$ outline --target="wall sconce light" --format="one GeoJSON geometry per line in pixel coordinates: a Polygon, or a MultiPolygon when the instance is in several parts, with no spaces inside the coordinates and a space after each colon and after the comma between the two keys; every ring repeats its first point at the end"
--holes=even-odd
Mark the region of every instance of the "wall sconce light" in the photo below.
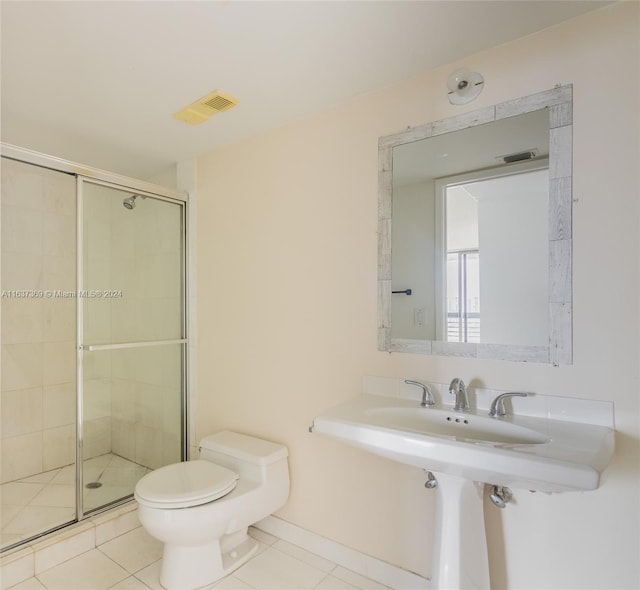
{"type": "Polygon", "coordinates": [[[456,105],[467,104],[476,98],[481,92],[484,85],[484,77],[478,72],[474,72],[467,69],[462,69],[452,73],[447,80],[447,85],[449,90],[448,97],[450,103],[456,105]]]}

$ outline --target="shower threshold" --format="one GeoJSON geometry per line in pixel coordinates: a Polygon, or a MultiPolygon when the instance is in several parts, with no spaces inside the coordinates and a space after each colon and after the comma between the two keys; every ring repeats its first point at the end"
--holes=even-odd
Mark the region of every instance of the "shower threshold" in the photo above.
{"type": "MultiPolygon", "coordinates": [[[[1,507],[1,550],[61,526],[75,521],[76,468],[73,464],[0,485],[1,507]]],[[[131,495],[138,480],[151,470],[145,467],[110,453],[83,461],[83,469],[85,484],[83,488],[84,502],[84,509],[86,513],[131,495]]]]}

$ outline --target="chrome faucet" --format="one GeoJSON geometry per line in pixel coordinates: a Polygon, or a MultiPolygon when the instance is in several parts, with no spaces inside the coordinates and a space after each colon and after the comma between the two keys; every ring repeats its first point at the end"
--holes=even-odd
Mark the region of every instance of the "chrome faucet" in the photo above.
{"type": "Polygon", "coordinates": [[[521,392],[509,392],[498,395],[493,401],[490,407],[489,414],[492,418],[502,417],[506,416],[507,412],[504,402],[507,398],[516,396],[521,397],[525,397],[529,394],[521,392]]]}
{"type": "Polygon", "coordinates": [[[455,395],[455,400],[454,411],[470,411],[467,389],[463,381],[459,378],[455,378],[450,382],[449,390],[450,394],[455,395]]]}
{"type": "Polygon", "coordinates": [[[419,382],[410,380],[405,380],[406,384],[418,386],[422,389],[422,396],[421,405],[422,407],[433,406],[435,405],[435,400],[433,394],[428,386],[419,382]]]}

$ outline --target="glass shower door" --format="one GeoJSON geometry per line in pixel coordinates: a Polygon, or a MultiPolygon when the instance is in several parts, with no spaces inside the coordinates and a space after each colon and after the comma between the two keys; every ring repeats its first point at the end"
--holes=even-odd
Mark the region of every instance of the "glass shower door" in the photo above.
{"type": "Polygon", "coordinates": [[[81,344],[78,382],[82,384],[79,405],[81,416],[79,435],[82,463],[77,483],[82,493],[84,514],[131,495],[139,478],[150,470],[181,460],[184,456],[184,409],[185,358],[184,203],[161,198],[150,194],[136,194],[121,188],[82,179],[80,202],[82,222],[82,259],[79,287],[80,316],[78,340],[81,344]]]}
{"type": "Polygon", "coordinates": [[[75,457],[76,439],[76,372],[75,368],[76,328],[75,298],[59,297],[59,293],[74,293],[76,286],[76,178],[72,175],[2,157],[1,201],[2,235],[1,260],[2,317],[0,465],[0,514],[1,550],[73,521],[76,515],[75,457]]]}

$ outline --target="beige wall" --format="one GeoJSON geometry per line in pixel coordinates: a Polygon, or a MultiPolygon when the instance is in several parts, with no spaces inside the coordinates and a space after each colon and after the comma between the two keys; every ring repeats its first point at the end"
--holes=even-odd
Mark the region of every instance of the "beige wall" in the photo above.
{"type": "Polygon", "coordinates": [[[638,588],[638,420],[638,285],[639,267],[638,226],[638,3],[620,4],[454,63],[289,126],[201,157],[198,161],[198,395],[197,436],[226,427],[286,443],[290,447],[291,497],[278,516],[356,549],[425,575],[429,575],[434,496],[423,488],[425,474],[308,433],[313,416],[359,392],[364,374],[447,382],[456,375],[479,386],[615,401],[618,450],[599,491],[550,495],[516,491],[516,502],[503,511],[488,509],[488,531],[492,581],[495,588],[638,588]],[[376,351],[377,138],[401,129],[568,83],[574,84],[574,365],[563,367],[385,353],[376,351]],[[458,65],[476,68],[485,75],[485,89],[476,102],[455,108],[446,101],[445,79],[458,65]]]}

